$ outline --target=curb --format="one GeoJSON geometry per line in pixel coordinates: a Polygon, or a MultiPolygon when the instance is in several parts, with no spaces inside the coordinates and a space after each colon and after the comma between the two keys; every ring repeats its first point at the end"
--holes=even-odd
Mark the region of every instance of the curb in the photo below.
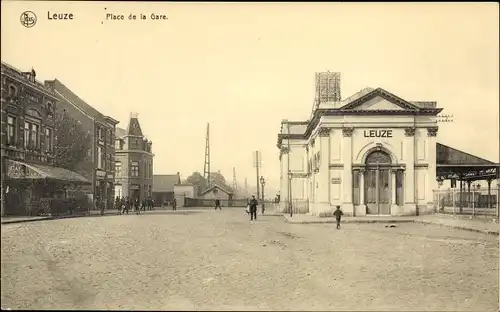
{"type": "Polygon", "coordinates": [[[8,224],[23,223],[30,222],[43,221],[52,220],[55,218],[51,217],[42,217],[44,218],[29,219],[13,220],[5,221],[1,221],[1,224],[8,224]]]}
{"type": "MultiPolygon", "coordinates": [[[[343,220],[342,223],[395,223],[410,223],[415,221],[413,220],[375,220],[377,219],[371,220],[365,220],[359,219],[357,220],[343,220]]],[[[336,220],[322,220],[300,221],[292,221],[288,220],[286,217],[284,218],[286,223],[295,224],[313,224],[332,223],[336,223],[336,220]]]]}
{"type": "Polygon", "coordinates": [[[103,215],[98,214],[92,215],[93,214],[77,215],[62,216],[50,217],[40,217],[40,218],[13,220],[1,221],[1,224],[7,224],[24,223],[40,221],[56,220],[65,219],[75,218],[90,217],[97,217],[110,216],[117,215],[114,213],[106,213],[103,215]]]}
{"type": "Polygon", "coordinates": [[[476,232],[486,234],[494,235],[498,236],[499,235],[499,231],[495,231],[476,229],[472,228],[463,226],[449,225],[448,225],[441,223],[434,222],[423,220],[415,220],[414,223],[437,225],[446,227],[451,228],[468,231],[472,232],[476,232]]]}
{"type": "MultiPolygon", "coordinates": [[[[495,231],[476,229],[468,227],[463,226],[451,225],[429,221],[423,220],[350,220],[348,221],[343,221],[343,223],[365,223],[363,224],[372,223],[416,223],[436,225],[463,230],[480,233],[494,235],[498,236],[500,231],[495,231]]],[[[336,223],[336,220],[324,220],[302,221],[294,221],[290,222],[286,217],[284,219],[285,223],[294,224],[325,224],[336,223]]]]}

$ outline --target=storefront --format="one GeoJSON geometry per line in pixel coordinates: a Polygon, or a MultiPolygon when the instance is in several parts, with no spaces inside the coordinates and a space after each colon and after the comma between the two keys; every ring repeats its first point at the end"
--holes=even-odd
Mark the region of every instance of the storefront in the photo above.
{"type": "Polygon", "coordinates": [[[283,121],[281,132],[278,136],[278,146],[280,150],[281,173],[280,210],[284,212],[292,206],[296,212],[308,212],[314,215],[329,215],[336,205],[341,205],[345,215],[357,216],[370,215],[408,215],[423,214],[434,211],[433,198],[433,189],[436,183],[436,136],[438,131],[436,116],[442,109],[436,108],[436,102],[409,102],[379,88],[359,96],[354,96],[343,102],[322,103],[313,113],[311,120],[306,122],[283,121]]]}
{"type": "Polygon", "coordinates": [[[50,199],[57,198],[67,198],[69,193],[82,185],[88,185],[92,183],[87,179],[75,172],[61,168],[6,159],[5,161],[6,173],[4,182],[5,188],[5,215],[36,215],[43,211],[48,211],[47,207],[44,207],[50,199]]]}

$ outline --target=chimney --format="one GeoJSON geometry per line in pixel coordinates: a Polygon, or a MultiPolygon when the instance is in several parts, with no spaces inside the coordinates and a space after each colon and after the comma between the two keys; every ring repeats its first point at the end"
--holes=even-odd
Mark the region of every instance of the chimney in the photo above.
{"type": "Polygon", "coordinates": [[[180,173],[181,172],[177,172],[177,177],[178,179],[177,184],[180,185],[181,184],[180,173]]]}

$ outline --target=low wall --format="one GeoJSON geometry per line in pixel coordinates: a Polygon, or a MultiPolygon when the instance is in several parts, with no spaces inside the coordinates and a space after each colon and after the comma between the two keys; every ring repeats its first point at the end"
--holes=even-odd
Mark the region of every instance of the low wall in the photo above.
{"type": "MultiPolygon", "coordinates": [[[[214,199],[210,199],[190,198],[186,197],[184,203],[184,207],[214,207],[215,205],[215,201],[214,199]]],[[[247,203],[247,199],[238,199],[226,200],[222,199],[221,198],[220,203],[222,207],[246,207],[247,203]]]]}

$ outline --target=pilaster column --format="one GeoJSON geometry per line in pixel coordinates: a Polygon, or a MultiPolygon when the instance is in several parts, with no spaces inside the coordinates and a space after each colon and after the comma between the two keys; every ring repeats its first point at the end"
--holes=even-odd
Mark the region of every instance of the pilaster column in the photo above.
{"type": "Polygon", "coordinates": [[[416,131],[415,127],[405,128],[405,134],[404,145],[406,166],[405,175],[404,186],[405,210],[405,214],[411,214],[416,213],[415,190],[415,155],[414,136],[416,131]]]}
{"type": "Polygon", "coordinates": [[[391,170],[391,203],[392,205],[396,205],[396,175],[397,171],[395,170],[391,170]]]}
{"type": "Polygon", "coordinates": [[[342,186],[343,192],[342,200],[344,213],[348,215],[354,215],[354,209],[352,201],[352,192],[353,188],[352,177],[352,136],[354,129],[353,127],[343,127],[342,130],[343,135],[342,150],[342,159],[344,166],[342,186]]]}
{"type": "Polygon", "coordinates": [[[309,165],[309,147],[306,143],[305,149],[306,151],[305,155],[307,172],[306,184],[305,189],[305,193],[307,201],[308,204],[311,200],[311,197],[310,182],[312,178],[311,170],[312,170],[309,165]]]}
{"type": "Polygon", "coordinates": [[[323,127],[319,129],[318,135],[320,139],[320,149],[319,170],[318,179],[319,177],[318,186],[318,201],[320,204],[327,205],[324,209],[328,209],[330,200],[330,172],[329,168],[330,152],[330,133],[331,129],[323,127]]]}
{"type": "Polygon", "coordinates": [[[290,178],[288,170],[288,161],[289,161],[288,157],[289,149],[285,146],[280,147],[280,156],[282,164],[282,171],[281,173],[283,178],[282,179],[280,187],[280,199],[279,208],[280,212],[285,212],[288,208],[288,204],[289,198],[288,200],[290,178]]]}
{"type": "Polygon", "coordinates": [[[426,192],[427,209],[427,213],[434,213],[435,209],[433,199],[433,190],[436,183],[436,138],[438,130],[437,126],[433,127],[427,128],[427,143],[428,157],[427,161],[428,165],[428,184],[426,192]]]}

